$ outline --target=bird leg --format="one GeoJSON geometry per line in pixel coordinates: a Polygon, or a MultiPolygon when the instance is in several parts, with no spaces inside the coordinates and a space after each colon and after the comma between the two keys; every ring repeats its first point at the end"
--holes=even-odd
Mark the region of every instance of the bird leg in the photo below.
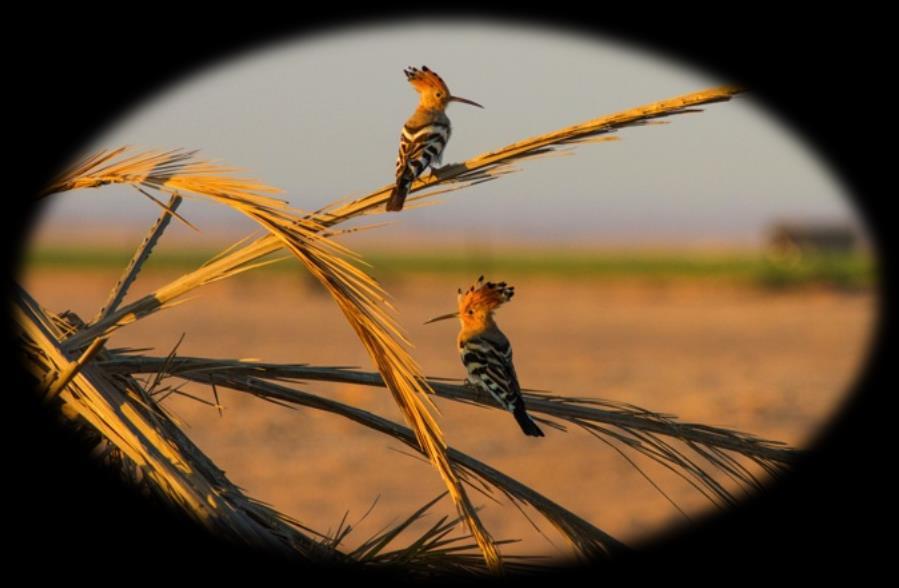
{"type": "Polygon", "coordinates": [[[464,170],[465,168],[464,164],[454,163],[452,164],[447,164],[437,167],[432,164],[430,167],[431,174],[435,176],[438,179],[442,179],[446,174],[453,173],[460,169],[460,168],[464,170]]]}

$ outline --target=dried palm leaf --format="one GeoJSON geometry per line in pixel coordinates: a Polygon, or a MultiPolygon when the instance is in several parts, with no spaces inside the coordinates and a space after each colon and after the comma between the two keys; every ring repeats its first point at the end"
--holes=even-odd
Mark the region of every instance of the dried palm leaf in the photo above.
{"type": "MultiPolygon", "coordinates": [[[[799,456],[797,451],[778,442],[763,439],[731,429],[678,421],[675,417],[628,404],[587,397],[572,397],[524,390],[523,394],[530,412],[551,417],[575,425],[613,445],[642,454],[682,477],[718,506],[732,504],[738,499],[711,474],[716,471],[727,476],[746,492],[759,489],[762,485],[756,476],[733,458],[731,454],[744,458],[770,475],[778,475],[799,456]],[[684,444],[690,452],[671,444],[666,438],[684,444]]],[[[383,386],[383,380],[377,372],[364,372],[352,369],[295,364],[282,364],[179,356],[173,359],[147,356],[116,354],[102,364],[111,371],[128,374],[165,372],[173,376],[188,377],[194,373],[230,374],[234,377],[248,376],[273,381],[319,381],[347,383],[368,386],[383,386]]],[[[439,397],[503,410],[493,399],[462,385],[431,379],[429,385],[439,397]]]]}
{"type": "MultiPolygon", "coordinates": [[[[255,221],[299,259],[307,269],[330,293],[373,360],[421,446],[445,483],[451,496],[481,549],[488,566],[497,571],[501,569],[500,556],[446,456],[443,434],[427,407],[429,390],[422,373],[406,348],[407,342],[390,314],[386,295],[376,281],[358,267],[359,257],[324,235],[324,228],[313,221],[302,217],[282,201],[265,196],[279,191],[258,181],[231,177],[227,174],[233,170],[208,162],[193,161],[191,153],[176,150],[162,153],[154,152],[137,154],[118,160],[107,154],[92,158],[77,167],[77,173],[65,174],[54,187],[58,190],[100,186],[115,183],[149,186],[165,192],[205,197],[232,207],[255,221]]],[[[65,342],[66,350],[76,350],[81,341],[88,343],[112,330],[158,309],[163,303],[156,297],[143,312],[109,312],[95,324],[79,331],[65,342]]],[[[206,272],[203,282],[208,283],[250,268],[249,264],[241,264],[221,273],[206,272]]]]}

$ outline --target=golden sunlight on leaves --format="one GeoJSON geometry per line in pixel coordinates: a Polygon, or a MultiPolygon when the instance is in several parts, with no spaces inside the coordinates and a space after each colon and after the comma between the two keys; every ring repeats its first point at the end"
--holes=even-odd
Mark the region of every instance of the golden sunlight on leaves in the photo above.
{"type": "MultiPolygon", "coordinates": [[[[384,561],[402,556],[409,562],[424,562],[429,554],[441,554],[447,565],[484,571],[469,557],[440,550],[454,521],[441,520],[403,553],[384,550],[400,531],[437,502],[429,502],[401,524],[347,555],[336,548],[348,529],[342,526],[329,538],[247,497],[188,439],[157,399],[183,391],[162,382],[169,377],[211,385],[217,397],[211,405],[221,410],[216,385],[243,391],[280,404],[309,406],[342,417],[395,438],[423,453],[437,470],[471,536],[487,570],[500,573],[505,565],[520,565],[503,558],[469,498],[464,483],[477,489],[496,488],[514,503],[533,506],[568,539],[580,557],[603,557],[626,548],[610,535],[518,481],[448,445],[434,415],[431,393],[464,403],[496,406],[462,387],[427,379],[408,350],[408,341],[392,315],[387,292],[361,266],[363,259],[331,238],[343,231],[333,227],[359,215],[379,213],[393,186],[385,186],[355,200],[339,199],[316,213],[302,212],[273,197],[281,191],[262,182],[232,176],[233,168],[194,159],[195,152],[176,150],[129,154],[125,147],[89,156],[53,181],[40,197],[76,189],[125,184],[170,194],[168,206],[150,196],[164,211],[111,294],[108,303],[89,324],[70,313],[56,315],[45,310],[22,289],[17,292],[15,315],[28,368],[40,382],[64,375],[59,396],[65,413],[97,434],[106,454],[135,478],[178,505],[209,527],[238,539],[321,560],[384,561]],[[377,368],[377,374],[334,368],[181,357],[156,358],[102,348],[101,344],[113,331],[171,306],[197,288],[278,261],[261,259],[282,248],[290,252],[331,296],[377,368]],[[199,197],[231,207],[258,223],[268,234],[262,238],[242,240],[195,269],[123,307],[117,307],[177,207],[179,197],[199,197]],[[280,385],[283,380],[315,380],[387,387],[408,428],[352,406],[280,385]],[[157,375],[148,386],[135,379],[138,372],[157,375]]],[[[745,459],[772,475],[782,470],[793,454],[791,449],[735,431],[676,421],[673,417],[618,403],[527,392],[528,407],[559,431],[567,431],[564,423],[582,429],[606,443],[617,442],[679,474],[716,505],[733,503],[733,495],[713,474],[725,473],[741,488],[758,487],[758,480],[737,458],[745,459]],[[704,458],[702,463],[687,457],[690,450],[704,458]]],[[[742,89],[722,86],[646,105],[523,140],[445,168],[414,183],[409,193],[446,184],[409,199],[419,200],[494,179],[517,170],[510,166],[526,159],[563,154],[581,144],[615,139],[607,135],[628,127],[648,124],[662,117],[698,111],[695,106],[728,100],[742,89]]]]}

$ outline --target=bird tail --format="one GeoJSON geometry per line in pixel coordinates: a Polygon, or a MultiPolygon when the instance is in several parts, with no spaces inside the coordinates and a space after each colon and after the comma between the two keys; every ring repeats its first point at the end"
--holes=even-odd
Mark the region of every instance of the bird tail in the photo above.
{"type": "Polygon", "coordinates": [[[525,435],[538,437],[542,437],[545,435],[542,431],[527,413],[523,403],[520,403],[514,408],[513,413],[515,418],[525,435]]]}
{"type": "Polygon", "coordinates": [[[408,184],[402,181],[397,183],[396,187],[394,188],[386,205],[386,211],[401,211],[408,191],[408,184]]]}

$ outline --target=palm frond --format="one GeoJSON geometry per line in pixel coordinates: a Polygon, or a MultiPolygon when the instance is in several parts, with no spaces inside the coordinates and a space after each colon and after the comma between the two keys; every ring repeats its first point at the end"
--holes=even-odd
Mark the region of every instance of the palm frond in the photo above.
{"type": "MultiPolygon", "coordinates": [[[[736,503],[737,497],[712,474],[717,473],[729,478],[744,492],[760,489],[763,483],[733,455],[744,458],[771,476],[777,476],[799,456],[797,451],[779,442],[761,439],[749,434],[725,428],[679,421],[676,417],[629,404],[590,397],[573,397],[524,390],[523,394],[530,413],[542,415],[574,425],[609,444],[642,473],[638,466],[625,455],[625,449],[643,455],[683,478],[718,507],[736,503]]],[[[383,387],[383,381],[379,373],[352,369],[295,364],[284,364],[190,357],[165,358],[119,354],[102,364],[113,372],[131,374],[165,372],[180,377],[212,372],[240,377],[250,376],[271,381],[324,381],[383,387]]],[[[429,380],[429,385],[436,395],[455,401],[503,410],[492,398],[478,393],[465,386],[441,380],[429,380]]],[[[562,431],[568,430],[555,422],[542,419],[562,431]]],[[[649,477],[643,474],[663,495],[668,497],[649,477]]]]}
{"type": "MultiPolygon", "coordinates": [[[[370,566],[403,565],[404,571],[420,577],[450,573],[483,575],[490,572],[470,535],[449,536],[462,520],[443,517],[406,546],[393,546],[401,531],[420,519],[445,493],[413,513],[408,519],[369,538],[358,549],[338,551],[339,544],[354,529],[341,523],[333,535],[322,533],[245,495],[180,430],[162,409],[151,388],[168,376],[168,369],[154,375],[146,388],[129,375],[107,371],[103,363],[115,360],[99,350],[102,360],[74,371],[69,383],[60,392],[61,411],[95,446],[91,455],[118,470],[127,482],[179,505],[215,535],[280,553],[301,555],[307,561],[319,563],[359,563],[370,566]]],[[[57,373],[68,365],[58,345],[61,333],[84,324],[74,313],[63,317],[44,312],[24,291],[18,291],[13,305],[14,315],[22,344],[20,348],[26,367],[35,376],[57,373]]],[[[505,557],[506,569],[515,572],[539,572],[534,563],[540,556],[505,557]]],[[[165,360],[174,365],[177,345],[165,360]]]]}
{"type": "MultiPolygon", "coordinates": [[[[125,476],[149,491],[178,506],[217,536],[228,538],[236,542],[269,549],[275,553],[300,555],[310,561],[335,562],[344,560],[346,556],[304,535],[281,514],[249,498],[208,459],[152,401],[146,402],[146,391],[130,376],[108,373],[93,361],[80,367],[56,397],[62,408],[61,413],[96,439],[98,457],[116,462],[125,476]]],[[[20,343],[19,350],[24,366],[38,381],[54,373],[65,373],[72,361],[59,344],[64,332],[77,326],[72,320],[45,312],[27,293],[20,289],[15,292],[12,311],[20,343]]],[[[108,352],[100,350],[96,353],[101,360],[108,352]]]]}
{"type": "Polygon", "coordinates": [[[97,313],[94,322],[103,318],[115,310],[123,300],[142,267],[151,254],[156,244],[167,227],[170,220],[183,199],[175,193],[170,198],[168,205],[163,205],[164,210],[151,227],[147,235],[132,257],[115,286],[110,293],[106,302],[97,313]]]}
{"type": "MultiPolygon", "coordinates": [[[[615,553],[627,551],[627,547],[610,535],[534,490],[484,463],[449,446],[446,450],[447,459],[460,468],[459,476],[471,486],[478,482],[497,489],[515,504],[528,504],[537,510],[569,540],[578,555],[586,559],[606,558],[615,553]]],[[[217,385],[249,393],[263,399],[280,401],[325,411],[342,416],[369,428],[391,436],[428,457],[417,441],[415,433],[408,428],[366,411],[337,401],[281,385],[256,377],[218,372],[198,371],[177,374],[183,379],[210,385],[212,377],[217,385]]]]}
{"type": "MultiPolygon", "coordinates": [[[[42,363],[44,376],[56,369],[64,370],[69,357],[120,327],[166,307],[195,288],[258,266],[261,258],[285,246],[327,289],[364,345],[412,430],[401,428],[403,440],[423,452],[439,472],[488,565],[492,570],[500,569],[500,557],[491,538],[481,524],[460,480],[472,472],[496,485],[501,475],[485,466],[472,470],[464,458],[446,447],[443,436],[426,405],[430,387],[406,349],[403,334],[389,313],[389,303],[381,287],[359,267],[360,258],[327,237],[336,225],[361,214],[367,214],[385,201],[392,186],[387,186],[365,196],[309,214],[288,207],[286,202],[272,197],[280,191],[258,181],[233,177],[231,168],[193,159],[194,153],[181,150],[145,152],[126,156],[124,148],[92,155],[55,179],[40,196],[68,190],[118,184],[151,188],[170,194],[196,195],[227,205],[258,222],[269,234],[220,255],[203,266],[127,306],[108,313],[91,326],[56,323],[56,341],[42,340],[56,348],[56,367],[42,363]],[[454,461],[469,469],[456,475],[454,461]]],[[[415,183],[412,192],[443,183],[442,193],[509,174],[512,162],[559,153],[557,149],[602,139],[601,135],[670,115],[696,111],[694,106],[728,99],[741,89],[722,87],[675,98],[534,137],[446,168],[415,183]]],[[[583,521],[574,523],[537,499],[529,502],[550,518],[584,553],[605,552],[615,541],[583,521]]],[[[725,454],[698,447],[698,452],[734,477],[742,475],[741,466],[725,454]]],[[[86,366],[72,378],[66,392],[86,385],[85,378],[103,376],[94,367],[86,366]]],[[[658,439],[641,439],[648,454],[671,457],[667,445],[658,439]]],[[[532,490],[508,480],[501,484],[505,493],[522,501],[532,490]]],[[[96,419],[90,423],[120,446],[115,427],[105,427],[96,419]]],[[[134,450],[128,456],[140,465],[145,456],[134,450]]],[[[276,386],[266,381],[244,378],[255,386],[276,386]]],[[[577,424],[594,432],[601,432],[594,423],[577,424]]],[[[176,495],[176,501],[196,499],[189,493],[176,495]]],[[[275,401],[280,393],[269,392],[260,396],[275,401]]],[[[38,331],[29,329],[28,336],[37,336],[38,331]]],[[[26,325],[29,313],[20,313],[26,325]]],[[[158,426],[155,414],[147,418],[158,426]]],[[[232,379],[227,385],[241,385],[232,379]]]]}
{"type": "MultiPolygon", "coordinates": [[[[382,565],[399,566],[419,572],[460,573],[468,575],[483,575],[490,572],[480,556],[477,542],[472,540],[470,535],[451,535],[463,520],[459,517],[451,518],[444,515],[423,531],[412,541],[402,547],[392,547],[404,531],[413,524],[422,521],[433,506],[446,496],[446,491],[426,503],[402,521],[391,525],[369,537],[347,555],[357,561],[382,565]]],[[[540,567],[531,562],[539,560],[539,556],[528,555],[518,556],[510,555],[503,559],[508,572],[539,572],[540,567]]],[[[345,523],[346,515],[329,542],[335,545],[342,541],[354,531],[353,527],[345,523]]],[[[496,541],[498,545],[516,542],[515,540],[496,541]]]]}
{"type": "MultiPolygon", "coordinates": [[[[234,170],[211,163],[192,160],[193,153],[175,150],[168,152],[147,152],[112,161],[104,154],[79,167],[79,173],[66,175],[59,183],[58,189],[93,187],[114,183],[144,185],[175,194],[194,194],[228,205],[255,221],[292,253],[331,295],[376,365],[406,420],[415,432],[419,443],[443,480],[490,566],[499,570],[500,556],[445,455],[446,444],[439,426],[426,405],[429,390],[420,370],[404,345],[408,343],[388,311],[387,295],[373,279],[358,267],[359,256],[324,235],[324,229],[311,220],[303,218],[281,201],[264,195],[279,191],[257,181],[230,177],[227,173],[234,170]]],[[[104,313],[105,317],[72,336],[65,343],[68,350],[75,350],[81,342],[89,342],[130,320],[136,320],[144,315],[120,311],[104,313]]],[[[207,272],[203,284],[234,273],[235,267],[224,273],[207,272]]],[[[154,312],[159,307],[160,299],[155,297],[144,313],[154,312]]],[[[241,264],[241,270],[248,269],[248,264],[241,264]]]]}
{"type": "Polygon", "coordinates": [[[433,406],[426,395],[431,394],[420,368],[402,344],[405,340],[397,324],[385,311],[388,296],[371,277],[347,260],[348,251],[314,232],[304,232],[305,241],[295,240],[289,232],[283,235],[288,247],[329,292],[342,311],[378,368],[395,401],[403,411],[405,419],[415,433],[417,442],[441,476],[454,502],[480,548],[489,567],[497,571],[501,570],[501,559],[492,539],[478,517],[463,486],[446,455],[443,435],[436,421],[430,413],[424,401],[433,406]]]}
{"type": "MultiPolygon", "coordinates": [[[[642,125],[662,117],[696,111],[695,106],[724,101],[741,92],[741,88],[730,86],[720,86],[653,103],[599,118],[542,135],[523,140],[498,150],[476,156],[462,163],[449,166],[439,173],[418,180],[411,186],[411,193],[454,180],[455,184],[424,194],[410,197],[410,201],[465,187],[491,177],[499,177],[512,171],[510,164],[519,160],[546,155],[559,148],[581,144],[588,139],[601,139],[604,135],[626,127],[642,125]],[[484,178],[475,174],[487,174],[484,178]]],[[[233,275],[234,268],[243,267],[283,247],[285,243],[272,234],[267,234],[216,258],[196,270],[128,305],[66,342],[66,347],[85,345],[93,338],[130,322],[128,316],[143,316],[156,310],[167,301],[213,281],[215,276],[233,275]]],[[[386,201],[393,186],[388,185],[347,202],[343,198],[335,201],[344,203],[323,210],[308,217],[307,230],[321,231],[360,215],[372,213],[386,201]]],[[[67,186],[76,184],[71,180],[57,184],[67,186]]]]}
{"type": "MultiPolygon", "coordinates": [[[[799,457],[799,451],[778,441],[761,439],[753,435],[719,427],[677,421],[674,416],[656,412],[635,405],[589,397],[566,396],[523,389],[529,411],[571,422],[575,419],[631,428],[725,450],[783,465],[791,463],[799,457]]],[[[354,368],[300,364],[284,364],[227,359],[178,356],[166,365],[165,358],[139,355],[139,350],[122,350],[102,364],[112,371],[124,373],[154,373],[164,369],[174,376],[191,372],[218,371],[261,377],[266,379],[292,381],[323,381],[382,387],[383,382],[378,372],[366,372],[354,368]]],[[[447,378],[432,378],[427,381],[436,395],[450,400],[499,408],[493,400],[447,378]]]]}
{"type": "MultiPolygon", "coordinates": [[[[410,194],[439,184],[454,183],[461,187],[490,180],[511,172],[513,163],[529,158],[545,156],[561,148],[607,139],[604,135],[629,127],[645,125],[661,118],[680,114],[700,112],[695,106],[729,100],[733,96],[742,92],[743,88],[735,86],[721,86],[657,102],[602,117],[522,140],[491,152],[480,154],[461,163],[446,165],[436,173],[418,179],[411,185],[410,194]]],[[[324,208],[315,219],[324,226],[331,226],[372,210],[385,202],[394,187],[390,184],[349,202],[324,208]]],[[[411,196],[409,200],[419,199],[411,196]]]]}
{"type": "Polygon", "coordinates": [[[41,194],[42,197],[57,193],[78,189],[99,187],[112,184],[125,184],[149,187],[170,192],[182,190],[232,203],[239,206],[279,209],[287,208],[287,202],[264,195],[281,193],[281,190],[257,181],[233,177],[234,168],[219,165],[214,162],[193,160],[197,152],[180,149],[165,151],[147,151],[125,156],[130,148],[126,146],[111,150],[104,150],[87,158],[68,169],[50,183],[41,194]]]}

